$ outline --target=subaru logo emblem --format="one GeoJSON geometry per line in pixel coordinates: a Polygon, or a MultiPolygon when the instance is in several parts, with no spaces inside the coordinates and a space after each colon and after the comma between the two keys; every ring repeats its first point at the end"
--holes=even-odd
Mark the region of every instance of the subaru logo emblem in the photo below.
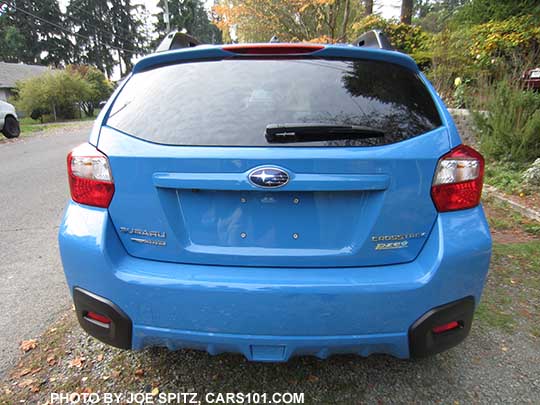
{"type": "Polygon", "coordinates": [[[248,178],[250,182],[254,185],[258,187],[265,188],[274,188],[281,187],[285,185],[289,182],[289,177],[288,173],[283,170],[276,167],[261,167],[253,170],[249,173],[248,178]]]}

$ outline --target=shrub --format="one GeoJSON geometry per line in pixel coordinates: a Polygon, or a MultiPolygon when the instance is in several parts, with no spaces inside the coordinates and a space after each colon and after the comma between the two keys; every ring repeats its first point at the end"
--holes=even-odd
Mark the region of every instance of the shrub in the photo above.
{"type": "Polygon", "coordinates": [[[91,86],[77,74],[73,74],[66,71],[55,70],[47,73],[38,77],[31,78],[17,83],[17,99],[14,101],[18,109],[22,110],[26,115],[36,115],[36,111],[50,111],[55,118],[73,118],[76,114],[78,104],[88,97],[91,92],[91,86]]]}
{"type": "Polygon", "coordinates": [[[540,44],[540,28],[532,14],[518,17],[512,17],[502,21],[491,21],[471,28],[471,45],[468,50],[470,56],[480,68],[491,73],[495,78],[501,70],[510,73],[515,69],[521,69],[524,65],[537,63],[540,44]]]}
{"type": "Polygon", "coordinates": [[[107,100],[113,91],[113,87],[102,72],[98,69],[92,66],[84,65],[68,65],[67,72],[71,74],[78,75],[86,82],[90,85],[89,93],[88,91],[81,100],[81,106],[86,115],[90,117],[94,115],[94,111],[98,106],[101,101],[107,100]]]}
{"type": "Polygon", "coordinates": [[[50,114],[50,112],[48,109],[36,108],[31,111],[30,116],[33,120],[37,120],[39,119],[43,124],[43,117],[46,115],[50,114]]]}
{"type": "Polygon", "coordinates": [[[506,79],[500,81],[488,88],[485,98],[484,109],[488,111],[484,113],[474,112],[473,116],[480,135],[480,148],[487,157],[500,160],[521,163],[530,163],[540,155],[540,93],[522,90],[519,86],[519,82],[506,79]]]}
{"type": "Polygon", "coordinates": [[[393,46],[400,51],[410,54],[417,62],[420,66],[428,66],[431,60],[430,43],[430,35],[421,28],[422,27],[401,23],[395,20],[388,20],[376,15],[369,15],[353,25],[353,29],[358,35],[369,30],[378,29],[382,30],[388,37],[393,46]]]}
{"type": "Polygon", "coordinates": [[[529,186],[540,187],[540,158],[539,158],[534,161],[534,163],[523,173],[522,177],[523,181],[529,186]]]}
{"type": "Polygon", "coordinates": [[[459,77],[465,83],[469,85],[474,85],[473,81],[479,76],[479,68],[475,63],[474,59],[465,51],[470,45],[471,34],[469,29],[464,28],[458,31],[444,30],[434,36],[430,43],[432,50],[432,61],[431,68],[425,73],[444,100],[449,104],[455,106],[460,103],[454,103],[455,79],[459,77]]]}

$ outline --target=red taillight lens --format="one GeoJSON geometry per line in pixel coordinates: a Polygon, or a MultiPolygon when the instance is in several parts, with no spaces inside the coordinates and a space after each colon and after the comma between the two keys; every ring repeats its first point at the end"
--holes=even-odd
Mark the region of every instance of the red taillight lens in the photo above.
{"type": "Polygon", "coordinates": [[[432,198],[437,209],[440,212],[459,210],[475,207],[480,203],[483,183],[484,167],[484,159],[477,151],[470,147],[464,145],[460,145],[452,150],[447,154],[440,158],[437,167],[433,181],[431,192],[432,198]]]}
{"type": "Polygon", "coordinates": [[[114,193],[114,185],[108,159],[105,155],[89,144],[82,144],[71,151],[67,157],[67,162],[69,182],[72,200],[82,204],[105,208],[109,206],[114,193]]]}
{"type": "Polygon", "coordinates": [[[460,327],[460,325],[457,321],[454,321],[432,328],[432,332],[436,334],[440,334],[460,327]]]}
{"type": "Polygon", "coordinates": [[[321,45],[305,44],[301,43],[297,44],[282,44],[271,43],[267,44],[240,44],[224,46],[222,49],[234,53],[248,55],[266,55],[303,54],[315,52],[324,48],[325,47],[321,45]]]}

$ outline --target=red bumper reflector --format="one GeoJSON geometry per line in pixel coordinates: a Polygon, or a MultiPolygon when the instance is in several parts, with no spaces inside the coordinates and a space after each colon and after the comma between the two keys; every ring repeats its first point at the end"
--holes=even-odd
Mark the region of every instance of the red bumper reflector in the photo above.
{"type": "Polygon", "coordinates": [[[432,328],[432,332],[436,334],[438,334],[452,330],[457,328],[460,326],[458,322],[457,321],[454,321],[432,328]]]}
{"type": "Polygon", "coordinates": [[[112,322],[111,319],[103,315],[89,311],[86,315],[85,317],[91,319],[105,324],[109,324],[112,322]]]}

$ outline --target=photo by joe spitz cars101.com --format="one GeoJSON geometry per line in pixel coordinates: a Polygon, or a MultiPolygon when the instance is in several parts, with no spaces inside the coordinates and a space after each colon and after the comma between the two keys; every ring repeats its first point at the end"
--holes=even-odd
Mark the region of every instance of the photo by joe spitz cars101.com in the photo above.
{"type": "Polygon", "coordinates": [[[468,335],[487,275],[491,252],[491,237],[480,201],[485,161],[477,151],[463,144],[449,113],[437,93],[409,56],[390,49],[378,33],[371,33],[354,44],[326,45],[289,43],[202,45],[152,54],[140,60],[103,109],[87,142],[69,152],[67,163],[71,195],[59,233],[62,262],[81,326],[90,334],[115,347],[138,350],[152,346],[201,349],[210,353],[237,352],[254,361],[285,361],[296,355],[313,355],[324,358],[335,353],[386,353],[399,358],[422,357],[456,346],[468,335]]]}

